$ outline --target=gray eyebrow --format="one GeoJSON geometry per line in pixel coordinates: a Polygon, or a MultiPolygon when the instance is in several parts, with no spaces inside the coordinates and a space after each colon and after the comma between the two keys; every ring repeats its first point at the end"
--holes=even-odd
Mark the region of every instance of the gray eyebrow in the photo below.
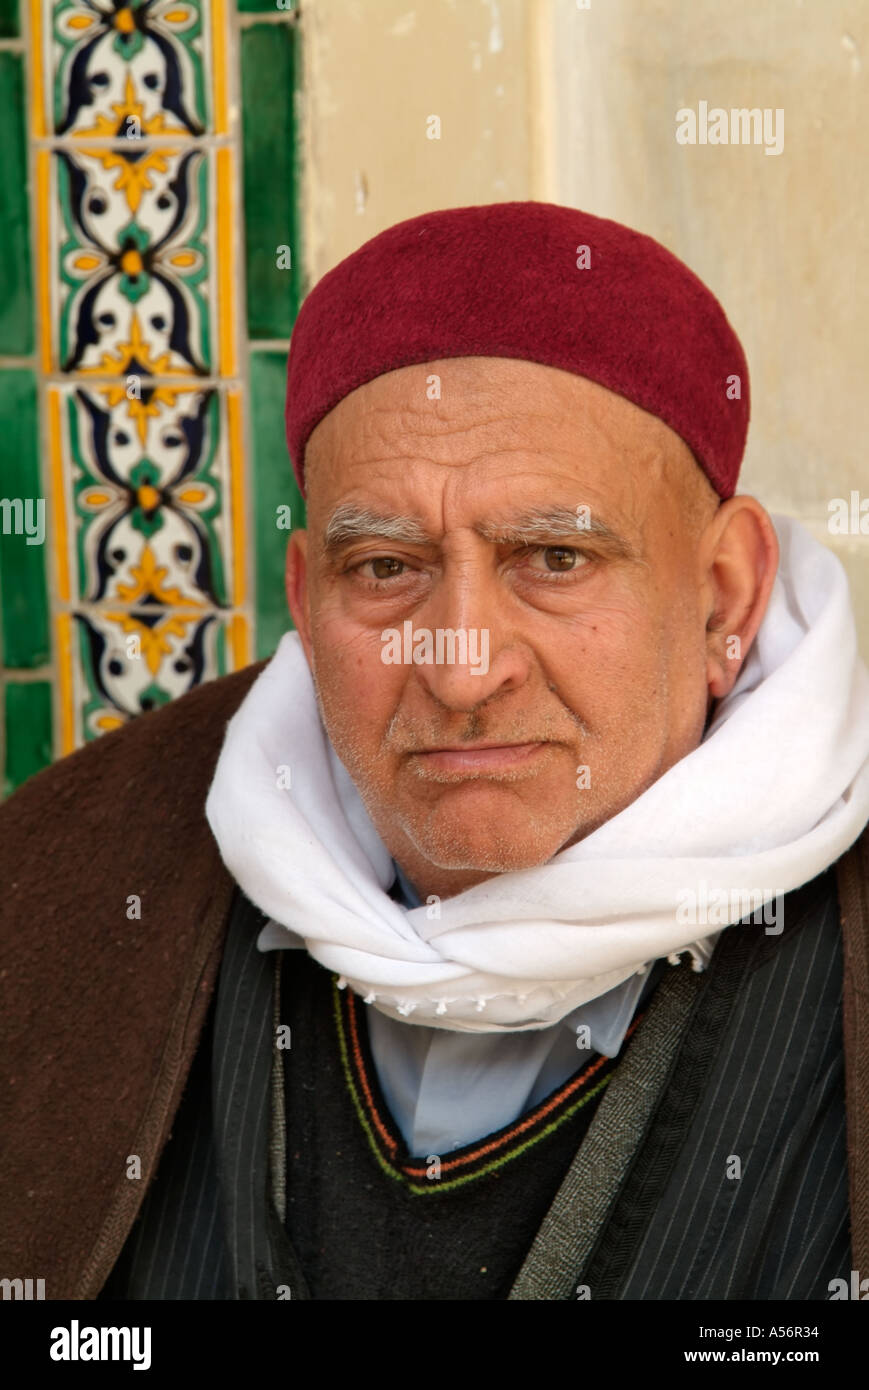
{"type": "MultiPolygon", "coordinates": [[[[591,515],[579,526],[577,511],[566,506],[533,507],[505,521],[495,520],[479,523],[473,528],[482,538],[493,544],[533,545],[551,542],[553,538],[590,537],[603,541],[622,558],[640,558],[633,546],[602,520],[591,515]]],[[[324,550],[331,553],[354,539],[379,539],[413,545],[428,546],[437,544],[437,538],[431,535],[419,520],[404,515],[383,512],[357,504],[345,503],[338,506],[329,518],[324,535],[324,550]]]]}
{"type": "Polygon", "coordinates": [[[420,545],[432,544],[432,538],[420,523],[412,518],[396,514],[381,512],[354,504],[341,504],[333,512],[326,526],[324,536],[324,547],[327,552],[336,550],[348,542],[360,538],[374,538],[420,545]]]}

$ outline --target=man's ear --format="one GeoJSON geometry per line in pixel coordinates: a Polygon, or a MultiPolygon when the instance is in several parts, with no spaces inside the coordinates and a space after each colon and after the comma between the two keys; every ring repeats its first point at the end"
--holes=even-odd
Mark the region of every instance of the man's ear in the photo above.
{"type": "Polygon", "coordinates": [[[285,572],[285,587],[288,605],[293,622],[299,634],[310,666],[312,662],[312,650],[307,565],[307,552],[308,532],[300,529],[292,531],[287,546],[285,572]]]}
{"type": "Polygon", "coordinates": [[[779,551],[776,533],[770,516],[756,499],[748,495],[738,495],[722,503],[701,540],[700,555],[703,578],[703,597],[706,619],[707,681],[710,698],[721,699],[732,689],[766,611],[778,567],[779,551]]]}

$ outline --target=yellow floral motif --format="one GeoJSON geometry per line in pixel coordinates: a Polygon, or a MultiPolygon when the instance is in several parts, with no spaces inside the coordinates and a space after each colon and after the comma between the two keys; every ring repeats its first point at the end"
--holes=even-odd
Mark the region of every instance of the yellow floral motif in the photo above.
{"type": "Polygon", "coordinates": [[[139,646],[151,676],[156,677],[163,658],[172,654],[171,637],[184,638],[190,625],[198,619],[198,612],[182,613],[176,612],[155,626],[151,627],[139,621],[131,614],[119,613],[106,613],[105,617],[107,621],[117,624],[125,634],[137,634],[140,640],[139,646]]]}
{"type": "Polygon", "coordinates": [[[187,136],[188,132],[181,126],[168,124],[164,111],[158,111],[149,119],[144,118],[144,103],[136,99],[135,85],[129,73],[126,80],[124,99],[123,103],[112,103],[111,108],[115,115],[115,119],[97,112],[94,126],[75,132],[77,136],[117,136],[119,127],[132,118],[143,137],[164,134],[187,136]]]}
{"type": "Polygon", "coordinates": [[[123,192],[127,204],[132,214],[137,213],[144,192],[154,189],[149,175],[153,172],[165,173],[169,166],[168,160],[181,152],[177,149],[151,150],[133,162],[124,155],[115,151],[82,148],[81,155],[98,160],[107,173],[117,167],[118,175],[113,186],[116,191],[123,192]]]}
{"type": "Polygon", "coordinates": [[[189,394],[198,389],[189,387],[175,388],[164,385],[152,387],[149,401],[127,398],[125,387],[120,385],[111,385],[100,388],[100,393],[106,401],[109,408],[113,408],[123,401],[127,400],[127,416],[135,424],[142,446],[145,447],[147,438],[147,421],[160,415],[162,406],[173,410],[180,395],[189,394]]]}
{"type": "Polygon", "coordinates": [[[139,362],[146,375],[162,375],[185,376],[193,375],[193,370],[189,365],[173,368],[169,366],[171,355],[168,351],[157,356],[152,356],[150,347],[142,335],[137,312],[133,310],[131,317],[129,341],[117,343],[117,353],[103,352],[101,365],[94,367],[83,367],[79,369],[81,374],[103,374],[107,372],[113,375],[124,375],[133,361],[139,362]]]}
{"type": "Polygon", "coordinates": [[[168,605],[182,605],[187,609],[201,611],[203,604],[190,600],[186,600],[178,588],[165,587],[165,579],[168,573],[168,567],[156,564],[155,555],[147,543],[143,549],[140,564],[131,566],[131,573],[136,583],[130,585],[118,584],[118,597],[125,602],[137,602],[150,597],[168,605]]]}
{"type": "MultiPolygon", "coordinates": [[[[173,367],[169,366],[171,355],[168,351],[155,357],[142,336],[137,313],[132,311],[130,339],[117,345],[117,352],[104,352],[99,366],[79,368],[81,375],[102,375],[108,373],[123,377],[134,362],[139,366],[145,376],[161,375],[178,376],[192,376],[194,371],[189,366],[173,367]]],[[[147,401],[134,397],[129,399],[128,415],[136,424],[141,442],[145,444],[147,432],[147,418],[159,416],[160,404],[174,404],[174,393],[162,387],[155,387],[147,401]]],[[[125,387],[118,386],[104,391],[111,405],[117,405],[126,395],[125,387]]]]}

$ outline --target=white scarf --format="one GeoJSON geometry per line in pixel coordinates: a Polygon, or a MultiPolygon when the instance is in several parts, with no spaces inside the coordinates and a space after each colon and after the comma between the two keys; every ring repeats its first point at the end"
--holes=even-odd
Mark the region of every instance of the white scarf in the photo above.
{"type": "Polygon", "coordinates": [[[389,1016],[460,1031],[515,1031],[549,1026],[658,958],[689,949],[702,969],[714,934],[746,914],[741,892],[760,892],[767,903],[819,875],[854,842],[869,817],[869,677],[859,658],[847,579],[838,559],[793,519],[774,517],[782,559],[767,612],[733,690],[718,706],[702,743],[612,819],[541,866],[498,875],[439,903],[439,916],[424,905],[408,911],[388,896],[395,867],[351,779],[327,738],[300,638],[289,631],[230,722],[206,804],[207,817],[227,867],[247,896],[273,921],[259,936],[259,949],[303,944],[311,956],[389,1016]],[[699,902],[729,901],[733,906],[686,922],[685,904],[693,893],[699,902]]]}

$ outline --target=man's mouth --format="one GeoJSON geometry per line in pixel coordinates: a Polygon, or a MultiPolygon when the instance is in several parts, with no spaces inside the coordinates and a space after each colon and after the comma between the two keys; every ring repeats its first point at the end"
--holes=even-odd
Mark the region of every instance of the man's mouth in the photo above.
{"type": "Polygon", "coordinates": [[[550,744],[546,742],[516,743],[496,743],[489,741],[478,743],[418,750],[408,755],[413,759],[420,774],[424,776],[428,773],[437,774],[437,780],[444,780],[444,774],[453,773],[460,777],[472,772],[486,772],[492,774],[514,770],[537,759],[550,744]]]}

